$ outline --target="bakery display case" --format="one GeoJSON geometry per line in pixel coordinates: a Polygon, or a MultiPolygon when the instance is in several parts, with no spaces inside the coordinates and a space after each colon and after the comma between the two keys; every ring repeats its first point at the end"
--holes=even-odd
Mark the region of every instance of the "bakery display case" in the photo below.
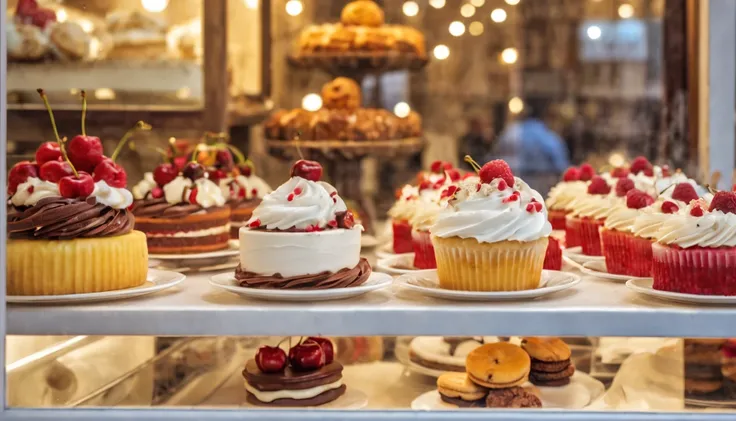
{"type": "Polygon", "coordinates": [[[437,0],[408,1],[354,0],[122,0],[113,2],[1,0],[3,15],[0,151],[5,163],[6,206],[2,218],[0,316],[1,420],[191,420],[196,419],[445,420],[456,419],[563,420],[728,420],[736,418],[736,310],[736,123],[736,5],[733,1],[437,0]]]}

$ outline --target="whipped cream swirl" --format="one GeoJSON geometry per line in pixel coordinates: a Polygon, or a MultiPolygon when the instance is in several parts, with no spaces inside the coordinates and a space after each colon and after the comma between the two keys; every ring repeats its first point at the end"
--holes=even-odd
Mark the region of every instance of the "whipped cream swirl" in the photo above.
{"type": "Polygon", "coordinates": [[[146,172],[143,179],[137,184],[132,188],[133,197],[137,200],[143,200],[150,191],[158,185],[155,181],[151,172],[146,172]]]}
{"type": "Polygon", "coordinates": [[[405,185],[402,189],[399,198],[395,204],[389,209],[388,214],[393,220],[400,220],[409,221],[413,216],[417,206],[417,201],[419,197],[419,192],[417,187],[409,185],[405,185]]]}
{"type": "Polygon", "coordinates": [[[91,196],[95,197],[97,202],[115,209],[127,209],[133,202],[133,196],[131,192],[123,188],[115,188],[108,185],[104,180],[96,182],[93,192],[91,196]]]}
{"type": "Polygon", "coordinates": [[[29,177],[26,182],[19,184],[16,192],[11,198],[11,202],[15,207],[29,206],[33,206],[41,199],[49,197],[60,197],[61,195],[57,184],[42,180],[36,177],[29,177]]]}
{"type": "Polygon", "coordinates": [[[473,238],[480,242],[494,243],[506,240],[526,242],[549,236],[553,228],[547,219],[547,214],[543,199],[539,193],[532,189],[520,179],[516,177],[514,188],[507,187],[502,190],[498,190],[500,178],[489,184],[481,184],[479,189],[476,183],[461,182],[460,187],[448,209],[439,215],[436,222],[430,229],[433,235],[442,238],[452,237],[473,238]],[[542,212],[526,211],[527,205],[533,202],[542,203],[542,212]],[[517,200],[509,200],[515,190],[520,194],[517,200]]]}
{"type": "Polygon", "coordinates": [[[615,209],[623,204],[625,207],[625,197],[618,197],[615,193],[615,189],[612,189],[611,193],[604,195],[588,194],[586,193],[574,202],[572,206],[573,210],[571,214],[576,217],[598,219],[606,219],[615,209]]]}
{"type": "Polygon", "coordinates": [[[547,208],[551,210],[572,210],[572,204],[580,197],[587,194],[587,183],[583,181],[574,181],[568,182],[562,181],[551,188],[546,203],[547,208]]]}
{"type": "Polygon", "coordinates": [[[216,206],[223,206],[226,201],[219,186],[207,178],[201,178],[194,181],[179,174],[175,179],[163,186],[164,198],[170,204],[176,204],[189,201],[189,196],[194,189],[198,190],[195,196],[196,203],[200,206],[205,209],[216,206]]]}
{"type": "Polygon", "coordinates": [[[247,200],[260,199],[272,192],[271,187],[261,178],[255,175],[247,176],[239,175],[234,178],[230,177],[220,180],[219,184],[223,194],[227,200],[235,200],[240,199],[247,200]]]}
{"type": "Polygon", "coordinates": [[[655,240],[659,243],[667,245],[676,245],[684,248],[688,248],[696,246],[709,248],[724,247],[736,247],[736,214],[726,213],[716,210],[712,212],[706,211],[702,217],[691,216],[689,212],[693,206],[703,206],[697,201],[693,201],[684,212],[672,215],[664,221],[655,235],[655,240]]]}

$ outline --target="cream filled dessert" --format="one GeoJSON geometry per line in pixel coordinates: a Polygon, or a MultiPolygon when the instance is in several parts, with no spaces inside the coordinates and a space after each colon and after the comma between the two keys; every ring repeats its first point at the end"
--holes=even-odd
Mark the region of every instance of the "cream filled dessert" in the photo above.
{"type": "Polygon", "coordinates": [[[271,193],[265,196],[246,225],[240,229],[240,263],[236,271],[236,277],[242,286],[256,288],[293,289],[319,289],[348,287],[361,285],[370,277],[371,269],[366,259],[360,258],[360,241],[363,227],[355,222],[353,214],[349,211],[333,186],[321,180],[322,168],[317,162],[301,160],[292,166],[291,178],[271,193]]]}
{"type": "Polygon", "coordinates": [[[435,370],[461,372],[465,372],[465,361],[468,354],[473,350],[486,343],[494,343],[500,340],[496,337],[443,337],[422,336],[412,339],[409,345],[409,357],[412,362],[420,366],[435,370]]]}
{"type": "Polygon", "coordinates": [[[602,255],[599,232],[607,217],[616,207],[624,203],[625,198],[616,194],[605,178],[595,175],[588,185],[586,194],[582,195],[574,204],[574,209],[567,218],[566,227],[567,236],[575,238],[581,247],[584,254],[596,256],[602,255]]]}
{"type": "Polygon", "coordinates": [[[254,210],[260,204],[263,197],[272,192],[271,187],[261,178],[255,175],[252,164],[245,164],[238,167],[238,173],[232,173],[224,178],[219,180],[218,183],[231,209],[231,224],[230,239],[238,239],[239,231],[251,217],[254,210]]]}

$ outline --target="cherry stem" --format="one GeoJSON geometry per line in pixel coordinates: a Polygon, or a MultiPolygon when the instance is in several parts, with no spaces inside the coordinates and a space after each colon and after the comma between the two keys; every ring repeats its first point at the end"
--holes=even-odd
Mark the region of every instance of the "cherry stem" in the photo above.
{"type": "Polygon", "coordinates": [[[190,162],[197,162],[197,156],[200,151],[204,151],[208,148],[206,144],[201,143],[196,145],[192,153],[191,157],[190,162]]]}
{"type": "Polygon", "coordinates": [[[86,119],[87,107],[86,92],[85,90],[81,90],[82,106],[82,113],[81,126],[82,136],[86,136],[86,119]]]}
{"type": "Polygon", "coordinates": [[[130,138],[135,132],[139,130],[150,131],[152,128],[152,126],[142,121],[138,121],[135,126],[128,130],[123,136],[116,147],[110,159],[114,162],[122,150],[123,147],[130,138]]]}
{"type": "Polygon", "coordinates": [[[281,341],[277,343],[276,347],[280,347],[280,345],[284,343],[284,342],[288,340],[290,343],[290,337],[288,336],[286,337],[284,337],[281,341]]]}
{"type": "Polygon", "coordinates": [[[52,125],[53,130],[56,138],[57,143],[60,147],[60,151],[65,161],[68,162],[72,170],[76,177],[79,176],[74,166],[71,162],[67,155],[65,146],[66,138],[61,139],[58,132],[54,117],[53,112],[47,97],[43,89],[37,89],[37,91],[41,97],[48,112],[52,125]]]}
{"type": "Polygon", "coordinates": [[[223,146],[231,151],[236,157],[238,161],[238,163],[245,163],[246,159],[244,155],[238,148],[233,145],[226,143],[222,143],[221,146],[223,146]]]}
{"type": "Polygon", "coordinates": [[[469,163],[476,173],[479,173],[481,168],[479,164],[469,155],[465,155],[464,160],[465,162],[469,163]]]}
{"type": "Polygon", "coordinates": [[[662,195],[663,194],[668,190],[674,186],[676,185],[674,184],[670,184],[669,186],[664,189],[660,192],[659,192],[658,196],[662,195]]]}
{"type": "Polygon", "coordinates": [[[301,133],[299,130],[295,138],[295,143],[298,154],[301,160],[302,159],[303,161],[304,157],[300,147],[301,133]]]}

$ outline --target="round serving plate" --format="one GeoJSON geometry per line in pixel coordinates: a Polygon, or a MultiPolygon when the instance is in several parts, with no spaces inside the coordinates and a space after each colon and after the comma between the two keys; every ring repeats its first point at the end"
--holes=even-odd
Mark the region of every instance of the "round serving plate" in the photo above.
{"type": "Polygon", "coordinates": [[[364,248],[372,248],[377,247],[379,243],[376,237],[372,235],[368,234],[363,234],[361,237],[361,247],[364,248]]]}
{"type": "Polygon", "coordinates": [[[249,288],[240,286],[232,273],[227,273],[216,275],[211,278],[210,283],[213,287],[237,294],[245,298],[273,301],[304,302],[337,300],[350,298],[362,295],[391,285],[392,281],[392,276],[382,273],[373,272],[365,283],[359,286],[354,287],[311,290],[269,289],[265,289],[249,288]]]}
{"type": "MultiPolygon", "coordinates": [[[[313,407],[291,407],[294,408],[306,408],[329,409],[352,410],[357,410],[365,408],[369,402],[367,396],[364,392],[348,386],[344,394],[335,400],[319,406],[313,407]]],[[[290,407],[278,406],[262,406],[252,404],[246,401],[242,406],[247,408],[263,410],[272,409],[282,410],[290,407]]]]}
{"type": "Polygon", "coordinates": [[[399,255],[393,252],[393,243],[389,242],[383,244],[376,248],[375,254],[379,259],[383,259],[393,257],[399,255]]]}
{"type": "Polygon", "coordinates": [[[710,295],[701,295],[681,293],[657,290],[652,287],[654,280],[651,278],[644,278],[640,279],[631,279],[625,283],[630,290],[642,295],[672,302],[690,304],[728,305],[736,305],[736,296],[710,295]]]}
{"type": "Polygon", "coordinates": [[[69,303],[78,304],[118,300],[132,298],[150,294],[170,288],[182,282],[187,277],[180,273],[153,269],[149,269],[145,284],[140,286],[126,289],[91,293],[70,294],[62,295],[28,296],[7,296],[7,302],[15,304],[64,304],[69,303]]]}
{"type": "Polygon", "coordinates": [[[401,70],[418,70],[424,67],[428,62],[428,58],[419,56],[417,54],[397,51],[378,52],[352,51],[347,51],[338,53],[328,52],[314,52],[288,56],[289,65],[299,68],[318,68],[330,74],[343,76],[350,75],[359,78],[365,75],[380,72],[387,72],[401,70]]]}
{"type": "Polygon", "coordinates": [[[414,257],[414,253],[406,253],[404,254],[396,254],[389,257],[378,259],[376,266],[377,269],[392,275],[400,275],[424,271],[422,269],[418,269],[413,266],[414,257]]]}
{"type": "Polygon", "coordinates": [[[299,151],[308,156],[324,157],[326,159],[355,159],[369,155],[373,156],[394,157],[412,154],[421,150],[424,141],[419,136],[411,138],[384,140],[367,140],[363,141],[349,140],[292,140],[272,139],[266,140],[266,145],[270,153],[275,156],[290,159],[297,159],[301,156],[299,151]]]}
{"type": "Polygon", "coordinates": [[[490,302],[528,300],[537,298],[573,287],[581,281],[579,276],[566,272],[547,270],[543,271],[538,288],[529,290],[515,291],[486,292],[472,291],[459,291],[440,288],[436,270],[427,270],[403,275],[394,280],[396,284],[429,297],[459,301],[483,301],[490,302]]]}
{"type": "Polygon", "coordinates": [[[633,277],[630,275],[621,275],[608,273],[605,261],[591,261],[583,264],[579,268],[581,272],[587,275],[602,279],[620,282],[625,282],[632,279],[652,279],[649,277],[633,277]]]}
{"type": "Polygon", "coordinates": [[[597,261],[605,261],[605,258],[602,256],[589,256],[582,253],[582,247],[578,246],[578,247],[567,248],[563,249],[563,255],[566,256],[575,262],[581,265],[588,262],[597,261]]]}

